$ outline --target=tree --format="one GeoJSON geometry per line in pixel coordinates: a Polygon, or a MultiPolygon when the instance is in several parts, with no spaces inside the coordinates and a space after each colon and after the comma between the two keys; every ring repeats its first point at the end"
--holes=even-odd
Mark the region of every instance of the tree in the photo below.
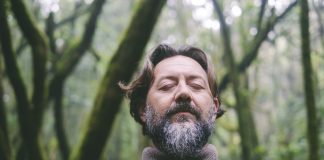
{"type": "Polygon", "coordinates": [[[34,92],[33,96],[34,106],[32,109],[32,104],[29,102],[25,87],[15,58],[15,54],[12,48],[12,44],[11,40],[10,31],[6,17],[6,6],[5,8],[6,0],[1,0],[1,15],[2,22],[0,27],[1,33],[1,41],[3,53],[5,64],[6,72],[14,89],[15,96],[17,101],[18,116],[19,120],[19,125],[24,145],[28,148],[29,153],[28,154],[29,158],[37,160],[43,158],[42,152],[39,145],[37,129],[36,125],[31,121],[35,120],[38,124],[41,117],[37,116],[34,120],[32,117],[33,112],[37,112],[41,111],[43,106],[36,106],[37,104],[42,105],[45,99],[44,94],[45,85],[44,82],[39,82],[44,80],[44,72],[45,64],[46,56],[43,55],[47,53],[46,50],[46,44],[38,30],[28,15],[22,1],[14,1],[15,3],[13,10],[16,10],[16,15],[18,11],[22,15],[16,18],[25,21],[20,23],[22,25],[26,25],[25,34],[28,34],[29,38],[29,43],[34,44],[40,42],[40,46],[33,46],[32,49],[34,60],[33,58],[34,69],[36,69],[34,76],[34,92]],[[36,103],[36,98],[40,99],[36,103]]]}
{"type": "MultiPolygon", "coordinates": [[[[3,76],[2,63],[2,59],[0,59],[0,159],[6,160],[10,159],[11,155],[11,150],[9,140],[7,122],[7,116],[5,111],[5,107],[3,99],[4,95],[3,86],[3,76]]],[[[5,10],[2,3],[0,1],[0,8],[1,10],[5,10]]],[[[1,17],[0,19],[2,19],[1,14],[0,17],[1,17]]],[[[1,44],[0,46],[1,48],[1,44]]],[[[1,53],[1,49],[0,51],[1,53]]]]}
{"type": "MultiPolygon", "coordinates": [[[[161,1],[138,0],[127,3],[119,1],[93,0],[46,1],[34,0],[0,0],[0,150],[0,159],[130,159],[139,158],[143,147],[151,144],[147,137],[142,136],[140,125],[135,123],[128,112],[128,104],[121,105],[122,94],[116,84],[120,81],[127,83],[141,63],[144,51],[162,42],[175,46],[180,45],[192,45],[202,49],[211,56],[216,69],[216,74],[221,82],[219,86],[223,104],[228,112],[216,124],[216,129],[210,140],[217,147],[220,159],[238,159],[244,156],[240,155],[244,146],[244,154],[255,159],[306,159],[323,156],[318,151],[324,143],[320,141],[323,118],[317,116],[324,112],[323,89],[323,42],[322,3],[317,0],[310,0],[308,26],[303,26],[301,13],[294,9],[298,0],[282,1],[257,0],[253,1],[216,1],[219,7],[217,15],[222,16],[226,23],[215,17],[216,11],[212,1],[161,1]],[[299,52],[301,47],[301,32],[303,41],[308,43],[310,68],[306,67],[303,75],[303,61],[299,52]],[[312,89],[314,100],[309,100],[308,91],[303,89],[307,85],[312,89]],[[315,107],[305,109],[305,105],[313,102],[315,107]],[[308,31],[309,37],[303,35],[306,27],[308,31]],[[306,72],[308,80],[301,78],[306,72]],[[224,32],[229,38],[224,38],[224,32]]],[[[303,6],[305,2],[299,1],[298,5],[303,6]]]]}
{"type": "MultiPolygon", "coordinates": [[[[28,98],[26,87],[20,74],[20,71],[16,61],[15,52],[12,48],[10,30],[7,20],[6,8],[5,6],[6,2],[3,0],[1,2],[3,10],[1,10],[2,17],[1,30],[1,44],[6,47],[2,48],[6,66],[5,68],[15,92],[19,116],[21,132],[23,136],[23,143],[24,147],[19,148],[26,149],[30,159],[44,159],[43,154],[39,145],[38,137],[42,124],[42,119],[44,110],[50,101],[54,100],[56,126],[56,130],[63,159],[69,158],[69,146],[66,140],[63,123],[62,108],[63,89],[65,81],[73,71],[84,54],[90,47],[96,28],[96,24],[98,17],[101,12],[105,0],[95,0],[92,4],[90,10],[90,15],[81,38],[76,40],[59,53],[55,44],[55,40],[54,33],[56,24],[62,24],[54,22],[54,13],[49,14],[47,21],[46,29],[47,37],[37,26],[22,0],[14,1],[10,1],[12,9],[21,31],[26,39],[32,50],[34,79],[33,77],[33,95],[31,99],[28,98]],[[52,69],[53,78],[49,79],[47,73],[46,66],[48,61],[47,57],[51,50],[56,59],[52,69]],[[46,88],[49,83],[49,89],[46,88]]],[[[154,25],[165,1],[161,1],[153,5],[156,7],[150,7],[151,2],[147,1],[143,1],[140,5],[129,30],[125,34],[125,36],[111,63],[108,68],[106,76],[102,81],[102,85],[106,85],[110,88],[104,88],[98,92],[98,103],[95,104],[95,110],[106,105],[107,103],[105,98],[102,102],[102,96],[111,95],[109,102],[113,100],[111,110],[106,110],[106,114],[110,114],[109,120],[112,125],[114,118],[114,114],[118,113],[118,106],[122,98],[114,99],[118,95],[114,92],[118,92],[116,87],[118,80],[129,80],[136,67],[125,70],[119,68],[124,61],[126,59],[136,66],[144,49],[154,25]],[[130,61],[125,53],[131,55],[134,59],[130,61]],[[141,17],[143,21],[138,21],[141,17]],[[141,30],[144,32],[136,32],[141,30]],[[115,78],[107,78],[111,76],[115,78]]],[[[99,158],[101,150],[103,149],[104,143],[98,143],[96,158],[99,158]]],[[[103,139],[107,139],[110,127],[108,126],[105,133],[100,133],[100,128],[96,134],[105,135],[103,139]]],[[[105,140],[98,139],[96,141],[105,142],[105,140]]],[[[77,13],[72,20],[76,18],[77,13]]]]}
{"type": "Polygon", "coordinates": [[[224,45],[224,53],[226,61],[225,63],[227,67],[230,72],[229,77],[231,84],[232,82],[236,101],[236,105],[235,107],[238,118],[239,126],[239,131],[241,138],[242,158],[243,160],[254,159],[261,159],[261,156],[257,154],[255,150],[258,146],[258,142],[257,137],[255,126],[248,101],[248,99],[243,92],[242,84],[240,83],[240,79],[236,65],[232,49],[231,44],[229,29],[226,24],[224,17],[220,8],[219,4],[214,0],[213,3],[216,11],[219,16],[220,21],[221,25],[222,36],[224,45]]]}
{"type": "Polygon", "coordinates": [[[259,145],[257,133],[252,113],[250,107],[248,95],[240,81],[240,77],[239,74],[240,72],[244,73],[246,69],[256,57],[258,53],[258,50],[270,31],[278,21],[296,5],[296,2],[294,2],[280,15],[276,17],[270,17],[266,24],[264,28],[262,24],[264,16],[265,8],[267,1],[263,0],[260,9],[259,16],[257,22],[257,33],[252,42],[253,43],[248,44],[249,48],[244,55],[242,62],[237,65],[232,48],[231,43],[231,38],[230,29],[225,21],[225,17],[219,4],[217,0],[213,0],[213,4],[216,12],[219,18],[224,48],[225,65],[226,65],[228,72],[221,81],[220,86],[220,90],[223,90],[229,81],[233,86],[233,90],[236,101],[235,109],[237,114],[239,126],[239,131],[241,142],[241,152],[243,160],[256,159],[262,159],[262,154],[258,150],[259,145]]]}
{"type": "MultiPolygon", "coordinates": [[[[239,72],[244,72],[252,63],[258,55],[259,51],[259,49],[264,41],[266,40],[269,33],[279,21],[280,21],[297,5],[297,1],[293,1],[280,15],[270,17],[267,22],[264,22],[265,26],[262,27],[261,23],[263,18],[262,18],[264,13],[264,9],[262,6],[259,15],[257,34],[253,37],[253,41],[251,43],[251,47],[248,47],[244,54],[244,56],[237,66],[239,72]]],[[[219,85],[219,91],[222,92],[227,86],[230,81],[229,80],[229,73],[225,74],[221,79],[219,85]]],[[[267,1],[263,1],[262,3],[264,6],[267,1]]]]}
{"type": "Polygon", "coordinates": [[[313,84],[313,78],[312,80],[313,74],[311,56],[310,38],[309,27],[309,19],[308,15],[309,11],[308,4],[307,0],[300,0],[300,18],[301,46],[302,62],[303,70],[304,90],[306,107],[307,115],[307,126],[308,138],[309,160],[319,160],[319,146],[318,125],[316,112],[316,108],[313,84]]]}
{"type": "Polygon", "coordinates": [[[128,28],[125,33],[124,37],[121,41],[117,50],[111,60],[110,64],[107,66],[107,70],[101,82],[99,91],[98,90],[95,102],[89,118],[87,122],[87,126],[82,134],[82,139],[73,152],[71,159],[99,159],[104,146],[105,142],[111,131],[112,125],[122,100],[122,94],[117,84],[121,80],[126,82],[130,80],[139,63],[141,57],[142,57],[145,46],[148,41],[154,26],[162,9],[162,8],[166,1],[162,0],[156,1],[144,0],[139,5],[128,28]],[[124,68],[124,64],[131,66],[132,67],[124,68]]]}
{"type": "MultiPolygon", "coordinates": [[[[70,75],[76,67],[80,60],[86,52],[90,47],[95,33],[97,21],[106,0],[97,0],[92,3],[90,15],[88,21],[86,22],[84,31],[81,39],[76,39],[77,42],[73,44],[67,49],[62,53],[65,57],[60,58],[57,62],[55,68],[56,72],[53,78],[50,83],[50,88],[49,92],[50,96],[49,98],[54,100],[54,112],[56,133],[58,138],[61,151],[62,155],[64,159],[68,159],[70,152],[70,148],[68,144],[64,130],[63,115],[62,111],[63,91],[64,85],[66,80],[70,75]]],[[[50,38],[52,46],[52,51],[56,52],[53,36],[50,36],[53,34],[49,28],[54,25],[48,25],[48,34],[50,38]]],[[[48,18],[49,22],[53,21],[53,16],[51,13],[48,18]]]]}

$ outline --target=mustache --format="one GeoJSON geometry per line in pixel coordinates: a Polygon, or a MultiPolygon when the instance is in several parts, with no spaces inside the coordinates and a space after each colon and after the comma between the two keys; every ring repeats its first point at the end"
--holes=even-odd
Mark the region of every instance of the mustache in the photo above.
{"type": "Polygon", "coordinates": [[[176,104],[172,106],[166,111],[165,116],[169,118],[170,117],[175,114],[179,113],[180,112],[187,112],[193,114],[198,119],[202,118],[201,117],[201,112],[198,107],[194,106],[195,105],[191,105],[189,101],[179,101],[181,102],[176,102],[176,104]]]}

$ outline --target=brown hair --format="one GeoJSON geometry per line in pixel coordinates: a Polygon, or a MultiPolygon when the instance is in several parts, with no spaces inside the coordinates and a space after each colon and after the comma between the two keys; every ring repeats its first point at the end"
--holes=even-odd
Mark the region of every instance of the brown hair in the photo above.
{"type": "MultiPolygon", "coordinates": [[[[154,49],[152,53],[147,56],[144,66],[140,73],[138,77],[128,85],[123,85],[125,84],[119,83],[121,89],[126,93],[126,97],[130,99],[130,112],[136,121],[142,124],[143,123],[140,118],[140,114],[139,112],[141,108],[146,106],[146,98],[149,88],[151,85],[154,77],[153,76],[155,66],[160,62],[165,59],[171,57],[179,55],[185,56],[193,59],[198,62],[207,74],[210,89],[213,96],[219,98],[219,95],[216,80],[215,74],[211,63],[207,56],[201,49],[189,46],[183,47],[177,50],[165,44],[160,44],[154,49]]],[[[223,115],[224,111],[222,108],[219,108],[217,112],[217,118],[223,115]]],[[[218,104],[220,107],[220,99],[218,104]]]]}

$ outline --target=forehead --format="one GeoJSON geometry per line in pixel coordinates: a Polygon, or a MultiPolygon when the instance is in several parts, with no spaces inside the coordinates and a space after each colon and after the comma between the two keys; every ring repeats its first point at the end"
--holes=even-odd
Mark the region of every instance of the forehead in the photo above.
{"type": "Polygon", "coordinates": [[[193,59],[185,56],[180,55],[172,57],[168,58],[167,58],[163,60],[157,64],[154,70],[154,75],[156,78],[162,76],[177,75],[181,75],[196,76],[207,79],[207,75],[206,73],[199,63],[193,59]]]}

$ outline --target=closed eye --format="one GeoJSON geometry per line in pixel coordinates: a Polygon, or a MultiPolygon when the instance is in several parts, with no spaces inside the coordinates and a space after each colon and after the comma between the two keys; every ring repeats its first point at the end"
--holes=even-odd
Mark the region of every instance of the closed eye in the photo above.
{"type": "Polygon", "coordinates": [[[168,91],[172,89],[173,87],[174,89],[175,84],[164,84],[166,85],[162,85],[159,89],[159,90],[164,91],[168,91]]]}
{"type": "Polygon", "coordinates": [[[190,86],[194,91],[198,91],[206,89],[207,86],[203,78],[195,76],[191,76],[191,78],[190,76],[187,82],[188,86],[190,86]]]}
{"type": "Polygon", "coordinates": [[[199,84],[193,83],[189,85],[191,86],[190,87],[194,89],[195,90],[201,90],[205,88],[204,86],[199,84]]]}

